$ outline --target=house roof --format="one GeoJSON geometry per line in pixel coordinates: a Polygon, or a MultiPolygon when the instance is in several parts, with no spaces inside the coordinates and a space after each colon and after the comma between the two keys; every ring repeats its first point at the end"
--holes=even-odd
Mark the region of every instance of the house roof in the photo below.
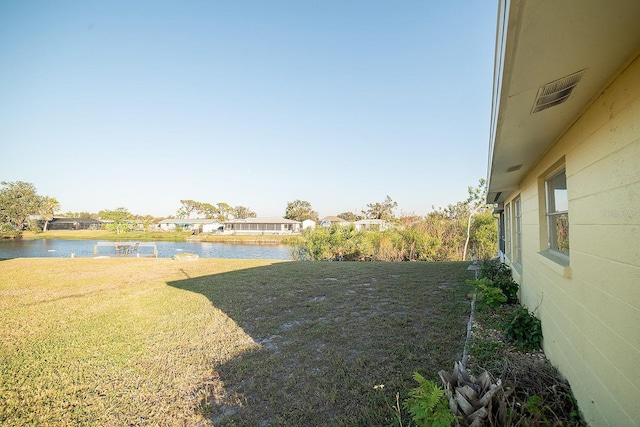
{"type": "MultiPolygon", "coordinates": [[[[515,189],[543,155],[570,127],[609,84],[639,54],[640,40],[640,1],[634,0],[603,1],[599,0],[564,0],[560,2],[549,0],[501,0],[499,6],[490,137],[487,202],[500,203],[515,189]],[[579,80],[565,102],[534,113],[534,105],[545,85],[556,82],[549,90],[574,83],[579,80]]],[[[566,91],[540,100],[552,101],[568,93],[566,91]]]]}
{"type": "Polygon", "coordinates": [[[225,222],[225,224],[245,223],[254,224],[252,223],[265,224],[267,223],[272,224],[300,224],[299,221],[292,220],[279,217],[257,217],[255,218],[237,219],[233,219],[225,222]]]}

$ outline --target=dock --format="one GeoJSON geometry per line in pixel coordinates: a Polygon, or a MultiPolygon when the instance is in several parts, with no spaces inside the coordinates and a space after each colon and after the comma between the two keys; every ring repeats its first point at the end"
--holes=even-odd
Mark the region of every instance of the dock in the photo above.
{"type": "Polygon", "coordinates": [[[101,242],[97,242],[94,246],[94,250],[93,252],[94,256],[107,255],[106,253],[100,254],[99,248],[104,247],[113,249],[113,252],[108,250],[109,254],[120,256],[134,256],[139,257],[143,256],[150,257],[157,257],[158,253],[156,244],[152,242],[131,242],[109,241],[105,241],[101,242]],[[140,251],[141,248],[152,248],[152,253],[148,253],[147,251],[140,251]]]}

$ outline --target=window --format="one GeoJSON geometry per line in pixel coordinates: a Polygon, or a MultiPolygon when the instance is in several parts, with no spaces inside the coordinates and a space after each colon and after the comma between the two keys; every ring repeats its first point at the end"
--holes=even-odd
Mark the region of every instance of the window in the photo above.
{"type": "Polygon", "coordinates": [[[565,168],[554,174],[545,181],[546,201],[546,210],[548,245],[548,249],[569,256],[569,230],[568,207],[568,198],[565,168]]]}
{"type": "Polygon", "coordinates": [[[513,203],[514,213],[515,226],[514,249],[513,248],[514,256],[513,262],[519,264],[522,262],[521,256],[522,254],[522,239],[521,204],[521,200],[519,196],[513,203]]]}
{"type": "Polygon", "coordinates": [[[512,226],[511,222],[512,220],[511,209],[512,207],[510,203],[505,206],[505,254],[510,257],[512,252],[511,247],[511,240],[512,226]]]}

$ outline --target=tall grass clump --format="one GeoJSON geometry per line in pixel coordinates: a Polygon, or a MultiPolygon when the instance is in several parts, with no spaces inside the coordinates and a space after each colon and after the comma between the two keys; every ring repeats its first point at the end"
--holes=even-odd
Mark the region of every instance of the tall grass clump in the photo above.
{"type": "Polygon", "coordinates": [[[321,260],[363,260],[371,256],[372,250],[372,243],[365,232],[356,230],[354,226],[348,226],[318,227],[314,229],[307,229],[303,231],[301,238],[293,242],[292,253],[294,259],[299,260],[312,260],[316,261],[321,260]]]}

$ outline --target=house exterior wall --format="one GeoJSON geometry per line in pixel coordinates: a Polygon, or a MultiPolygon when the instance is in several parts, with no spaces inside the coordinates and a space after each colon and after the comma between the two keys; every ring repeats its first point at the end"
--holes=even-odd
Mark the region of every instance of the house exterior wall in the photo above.
{"type": "Polygon", "coordinates": [[[640,393],[640,223],[640,59],[636,58],[591,105],[577,121],[538,162],[505,203],[507,239],[507,261],[513,264],[514,277],[521,285],[521,302],[542,320],[545,352],[550,360],[569,381],[587,422],[592,426],[640,426],[640,406],[636,401],[640,393]],[[568,260],[553,256],[547,249],[546,205],[544,179],[549,172],[562,165],[566,168],[569,224],[570,256],[568,260]],[[522,213],[522,262],[516,265],[513,259],[515,239],[515,200],[520,197],[522,213]]]}
{"type": "Polygon", "coordinates": [[[237,234],[288,234],[300,232],[301,223],[227,223],[225,226],[225,231],[237,234]]]}

